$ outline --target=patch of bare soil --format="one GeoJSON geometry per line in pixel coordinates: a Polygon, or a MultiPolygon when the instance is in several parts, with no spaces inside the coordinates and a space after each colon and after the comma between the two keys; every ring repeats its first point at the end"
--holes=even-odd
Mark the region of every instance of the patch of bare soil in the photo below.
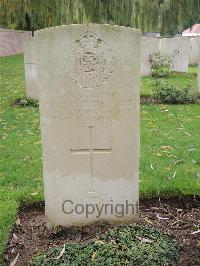
{"type": "Polygon", "coordinates": [[[162,102],[158,99],[154,97],[150,96],[140,96],[140,103],[143,104],[161,104],[162,102]]]}
{"type": "MultiPolygon", "coordinates": [[[[19,217],[9,238],[8,245],[5,254],[5,262],[9,265],[14,259],[18,255],[16,266],[23,266],[27,265],[31,258],[40,251],[45,251],[52,247],[61,246],[65,243],[70,242],[86,242],[96,237],[105,232],[108,228],[112,226],[103,222],[99,222],[89,226],[79,227],[74,227],[62,229],[57,229],[57,232],[47,229],[46,226],[44,212],[44,203],[27,206],[23,206],[19,213],[19,217]]],[[[141,200],[140,205],[140,219],[138,224],[149,225],[154,227],[176,239],[180,243],[183,245],[183,249],[181,253],[178,265],[185,266],[200,265],[200,234],[198,230],[200,229],[200,197],[196,198],[186,197],[188,198],[174,199],[155,199],[141,200]]]]}
{"type": "MultiPolygon", "coordinates": [[[[169,103],[164,103],[159,99],[155,97],[151,96],[142,96],[144,95],[140,96],[140,103],[143,104],[171,104],[169,103]]],[[[198,97],[196,101],[195,102],[195,103],[200,104],[200,98],[198,97]]]]}

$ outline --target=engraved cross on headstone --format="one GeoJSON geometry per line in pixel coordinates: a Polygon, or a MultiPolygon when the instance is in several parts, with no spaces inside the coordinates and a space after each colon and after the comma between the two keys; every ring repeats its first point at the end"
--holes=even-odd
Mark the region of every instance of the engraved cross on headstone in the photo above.
{"type": "Polygon", "coordinates": [[[93,158],[93,154],[106,153],[111,153],[111,148],[105,149],[101,148],[101,149],[94,148],[93,145],[93,130],[92,130],[94,126],[90,126],[88,127],[89,131],[89,148],[87,149],[71,149],[70,147],[70,152],[71,150],[72,154],[89,154],[90,158],[90,176],[92,184],[93,182],[93,175],[94,169],[93,158]]]}

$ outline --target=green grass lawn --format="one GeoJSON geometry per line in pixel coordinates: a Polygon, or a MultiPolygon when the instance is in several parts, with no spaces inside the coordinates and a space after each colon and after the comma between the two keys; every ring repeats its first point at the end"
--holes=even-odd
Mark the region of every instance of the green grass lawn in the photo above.
{"type": "MultiPolygon", "coordinates": [[[[162,80],[170,82],[170,83],[175,85],[178,87],[183,88],[189,85],[192,86],[193,89],[197,90],[197,67],[190,67],[188,73],[182,73],[172,72],[170,76],[171,77],[163,78],[159,79],[162,80]]],[[[155,87],[156,79],[151,77],[144,77],[141,82],[141,95],[146,96],[151,96],[153,88],[155,87]]]]}
{"type": "MultiPolygon", "coordinates": [[[[0,158],[0,255],[4,250],[8,234],[17,217],[17,211],[20,203],[24,201],[29,202],[39,201],[44,199],[43,194],[42,169],[40,136],[39,123],[39,109],[31,107],[20,107],[12,106],[13,101],[18,98],[25,96],[25,88],[23,64],[23,57],[20,55],[0,59],[0,158]]],[[[195,105],[145,105],[141,106],[141,150],[140,189],[141,197],[180,195],[191,195],[200,194],[200,106],[195,105]]],[[[196,68],[192,67],[189,74],[181,74],[173,73],[168,80],[181,86],[185,86],[188,82],[195,86],[196,82],[196,68]]],[[[155,79],[149,77],[142,80],[142,95],[150,95],[152,90],[155,79]]]]}

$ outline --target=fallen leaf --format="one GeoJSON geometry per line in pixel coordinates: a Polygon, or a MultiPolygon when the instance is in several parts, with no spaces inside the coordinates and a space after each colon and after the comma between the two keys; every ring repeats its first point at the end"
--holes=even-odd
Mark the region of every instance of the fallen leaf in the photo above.
{"type": "Polygon", "coordinates": [[[176,174],[176,171],[175,171],[172,177],[172,179],[175,178],[176,174]]]}
{"type": "Polygon", "coordinates": [[[141,244],[146,243],[153,243],[154,241],[150,239],[146,238],[144,238],[136,236],[137,239],[141,241],[141,244]]]}
{"type": "Polygon", "coordinates": [[[3,135],[2,139],[6,139],[8,135],[7,134],[5,135],[4,133],[4,137],[3,135]]]}
{"type": "Polygon", "coordinates": [[[198,230],[191,233],[193,235],[200,233],[200,230],[198,230]]]}
{"type": "Polygon", "coordinates": [[[21,221],[19,217],[16,221],[16,225],[21,225],[21,221]]]}
{"type": "Polygon", "coordinates": [[[177,220],[175,221],[170,225],[172,226],[180,222],[181,222],[181,220],[177,220]]]}
{"type": "Polygon", "coordinates": [[[14,266],[16,264],[19,257],[19,252],[16,257],[14,259],[10,264],[10,266],[14,266]]]}
{"type": "Polygon", "coordinates": [[[170,146],[161,146],[161,149],[164,150],[174,150],[174,148],[170,146]]]}
{"type": "Polygon", "coordinates": [[[188,152],[197,150],[194,148],[190,148],[192,149],[187,150],[188,152]]]}
{"type": "Polygon", "coordinates": [[[13,234],[13,238],[17,240],[18,238],[18,237],[14,232],[13,234]]]}
{"type": "Polygon", "coordinates": [[[94,260],[96,256],[97,252],[95,251],[92,256],[91,260],[94,261],[94,260]]]}
{"type": "Polygon", "coordinates": [[[63,255],[65,251],[65,243],[61,251],[60,250],[60,254],[54,259],[60,259],[63,255]]]}
{"type": "Polygon", "coordinates": [[[38,194],[38,192],[32,192],[34,193],[30,193],[30,195],[34,196],[38,194]]]}
{"type": "Polygon", "coordinates": [[[152,221],[146,217],[144,219],[148,224],[152,224],[153,226],[153,221],[152,221]]]}
{"type": "Polygon", "coordinates": [[[158,214],[155,216],[160,220],[169,220],[171,218],[166,217],[162,217],[158,214]]]}
{"type": "Polygon", "coordinates": [[[159,210],[161,208],[155,207],[150,207],[150,209],[155,210],[159,210]]]}
{"type": "Polygon", "coordinates": [[[162,157],[162,155],[158,153],[156,153],[156,156],[162,157]]]}
{"type": "Polygon", "coordinates": [[[187,132],[182,132],[188,136],[191,136],[191,134],[187,132]]]}

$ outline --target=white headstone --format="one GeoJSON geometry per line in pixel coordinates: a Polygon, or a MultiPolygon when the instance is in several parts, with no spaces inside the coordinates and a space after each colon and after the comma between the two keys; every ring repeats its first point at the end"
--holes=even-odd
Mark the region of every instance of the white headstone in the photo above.
{"type": "Polygon", "coordinates": [[[37,82],[37,70],[36,59],[35,42],[34,37],[33,37],[26,39],[23,44],[24,54],[24,65],[25,71],[26,91],[26,95],[28,98],[37,99],[38,99],[37,82]]]}
{"type": "Polygon", "coordinates": [[[173,62],[171,68],[173,71],[182,72],[188,72],[189,62],[189,48],[190,42],[189,38],[185,37],[177,37],[173,38],[163,38],[161,39],[160,50],[161,54],[169,55],[172,56],[173,60],[173,62]]]}
{"type": "Polygon", "coordinates": [[[115,223],[132,222],[137,219],[137,213],[139,193],[138,188],[139,158],[139,107],[140,97],[139,93],[140,73],[140,31],[130,28],[106,25],[91,24],[87,25],[72,25],[56,27],[42,30],[36,32],[37,45],[38,81],[40,96],[41,128],[42,136],[46,215],[50,224],[67,226],[85,224],[99,220],[104,220],[115,223]]]}
{"type": "Polygon", "coordinates": [[[190,38],[190,48],[189,59],[189,63],[192,65],[197,65],[198,63],[199,48],[200,42],[200,37],[193,37],[195,38],[190,38]]]}
{"type": "Polygon", "coordinates": [[[155,38],[143,37],[141,39],[141,75],[144,76],[150,76],[151,74],[151,69],[150,56],[155,55],[153,54],[159,53],[160,47],[160,40],[159,38],[155,38]]]}
{"type": "Polygon", "coordinates": [[[23,53],[23,44],[24,40],[31,37],[31,31],[26,31],[14,30],[4,29],[0,28],[0,57],[8,56],[13,55],[19,54],[23,53]]]}

